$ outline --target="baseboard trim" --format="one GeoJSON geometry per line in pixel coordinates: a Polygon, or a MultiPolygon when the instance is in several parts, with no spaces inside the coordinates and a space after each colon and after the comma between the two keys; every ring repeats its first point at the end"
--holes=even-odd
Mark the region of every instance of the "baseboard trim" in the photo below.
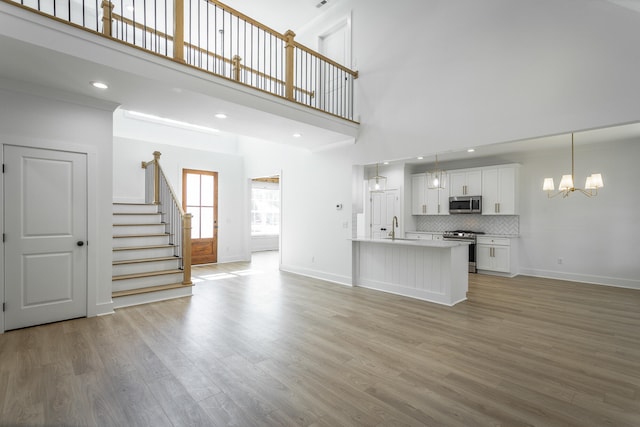
{"type": "Polygon", "coordinates": [[[529,276],[552,279],[562,280],[607,286],[624,288],[640,290],[640,280],[635,280],[620,278],[572,273],[568,273],[548,270],[530,269],[524,269],[520,268],[519,274],[529,276]]]}
{"type": "Polygon", "coordinates": [[[352,280],[350,276],[345,276],[328,273],[322,271],[303,268],[296,267],[288,265],[282,264],[279,270],[303,276],[321,280],[345,286],[352,287],[352,280]]]}

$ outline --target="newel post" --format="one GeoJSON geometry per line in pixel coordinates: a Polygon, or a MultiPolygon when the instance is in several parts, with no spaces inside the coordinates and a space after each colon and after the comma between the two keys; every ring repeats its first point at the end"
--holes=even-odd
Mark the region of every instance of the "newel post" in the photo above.
{"type": "Polygon", "coordinates": [[[240,80],[241,63],[242,59],[239,55],[234,55],[232,59],[233,71],[233,79],[237,81],[241,81],[240,80]]]}
{"type": "Polygon", "coordinates": [[[285,37],[286,64],[285,79],[285,94],[286,98],[290,100],[294,100],[294,41],[295,33],[289,29],[284,35],[285,37]]]}
{"type": "Polygon", "coordinates": [[[174,39],[173,54],[174,60],[181,62],[185,62],[184,57],[184,0],[174,0],[174,39]]]}
{"type": "Polygon", "coordinates": [[[160,204],[159,198],[160,190],[160,177],[159,160],[162,153],[158,151],[153,151],[154,161],[154,199],[153,203],[156,205],[160,204]]]}
{"type": "Polygon", "coordinates": [[[112,13],[114,5],[111,1],[107,0],[103,0],[101,4],[103,11],[103,15],[102,19],[103,25],[103,34],[110,37],[112,36],[112,13]]]}
{"type": "Polygon", "coordinates": [[[185,213],[183,217],[182,242],[183,268],[183,285],[192,285],[191,276],[191,231],[192,213],[185,213]]]}

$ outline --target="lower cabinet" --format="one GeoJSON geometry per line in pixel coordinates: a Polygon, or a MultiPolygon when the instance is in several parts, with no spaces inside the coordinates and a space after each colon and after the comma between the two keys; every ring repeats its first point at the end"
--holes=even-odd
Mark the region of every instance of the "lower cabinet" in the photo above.
{"type": "Polygon", "coordinates": [[[512,253],[512,248],[515,252],[516,244],[512,245],[511,239],[494,237],[478,236],[476,249],[477,259],[477,269],[488,272],[506,273],[508,275],[512,276],[517,274],[517,269],[514,262],[516,258],[516,254],[512,253]]]}
{"type": "Polygon", "coordinates": [[[411,239],[422,240],[432,240],[432,235],[428,233],[410,232],[406,232],[405,234],[405,238],[411,239]]]}

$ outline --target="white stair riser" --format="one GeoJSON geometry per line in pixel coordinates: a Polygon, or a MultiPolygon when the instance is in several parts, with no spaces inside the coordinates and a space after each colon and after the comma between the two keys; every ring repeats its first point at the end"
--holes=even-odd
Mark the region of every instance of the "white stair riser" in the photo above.
{"type": "Polygon", "coordinates": [[[113,204],[113,213],[154,213],[158,212],[158,205],[154,205],[134,204],[130,205],[126,204],[113,204]]]}
{"type": "Polygon", "coordinates": [[[137,259],[156,258],[154,257],[174,256],[174,250],[173,246],[168,248],[139,249],[133,250],[113,251],[113,261],[117,261],[137,259]]]}
{"type": "Polygon", "coordinates": [[[149,236],[133,237],[113,238],[113,247],[118,248],[134,246],[164,245],[169,244],[169,235],[164,235],[162,236],[149,236]]]}
{"type": "Polygon", "coordinates": [[[179,288],[155,292],[117,297],[113,299],[114,309],[121,308],[134,305],[138,305],[153,302],[188,296],[192,296],[192,287],[189,286],[179,288]]]}
{"type": "Polygon", "coordinates": [[[116,276],[141,273],[145,273],[157,271],[177,269],[179,268],[179,259],[177,258],[173,260],[153,261],[125,264],[121,264],[113,265],[112,271],[112,275],[116,276]]]}
{"type": "Polygon", "coordinates": [[[179,283],[183,282],[183,274],[179,273],[174,274],[169,274],[158,276],[153,276],[120,280],[112,281],[112,292],[135,289],[179,283]]]}
{"type": "Polygon", "coordinates": [[[128,215],[113,215],[113,225],[122,224],[156,224],[161,223],[161,215],[159,214],[128,215]]]}
{"type": "Polygon", "coordinates": [[[166,227],[164,224],[144,225],[129,225],[125,226],[114,224],[113,227],[113,235],[126,235],[157,234],[164,233],[166,227]]]}

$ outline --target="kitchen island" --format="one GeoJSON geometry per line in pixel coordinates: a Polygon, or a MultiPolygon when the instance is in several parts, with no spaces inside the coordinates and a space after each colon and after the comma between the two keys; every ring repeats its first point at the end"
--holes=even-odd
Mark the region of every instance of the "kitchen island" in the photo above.
{"type": "Polygon", "coordinates": [[[353,241],[353,286],[360,286],[429,301],[450,306],[465,300],[468,287],[468,243],[456,241],[431,241],[404,239],[382,239],[356,238],[353,241]]]}

